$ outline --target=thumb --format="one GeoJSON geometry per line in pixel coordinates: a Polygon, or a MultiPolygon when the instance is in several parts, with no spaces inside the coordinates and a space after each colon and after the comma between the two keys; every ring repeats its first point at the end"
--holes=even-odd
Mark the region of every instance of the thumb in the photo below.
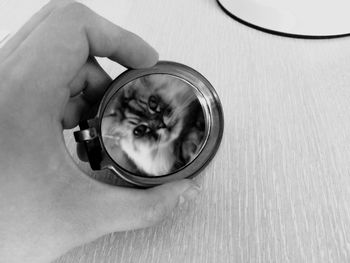
{"type": "Polygon", "coordinates": [[[199,194],[200,190],[199,186],[191,180],[185,179],[186,180],[177,181],[158,186],[150,189],[136,189],[112,186],[99,184],[100,190],[88,195],[88,207],[84,206],[86,210],[81,213],[85,217],[78,220],[89,228],[83,231],[87,236],[85,242],[91,240],[108,233],[148,227],[157,224],[169,216],[174,208],[189,200],[193,199],[199,194]]]}

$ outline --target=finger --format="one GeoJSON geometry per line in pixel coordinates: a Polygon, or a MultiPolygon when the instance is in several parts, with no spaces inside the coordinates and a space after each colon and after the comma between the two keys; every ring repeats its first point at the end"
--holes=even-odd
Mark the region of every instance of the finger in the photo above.
{"type": "Polygon", "coordinates": [[[97,115],[96,114],[98,109],[98,104],[91,104],[84,94],[80,94],[80,95],[74,97],[69,100],[65,108],[64,117],[63,115],[62,124],[63,129],[71,129],[77,126],[81,120],[86,120],[92,118],[97,115]]]}
{"type": "Polygon", "coordinates": [[[33,15],[25,25],[16,32],[14,36],[9,39],[6,43],[0,50],[0,61],[4,61],[8,55],[12,53],[28,36],[37,26],[49,16],[54,9],[60,6],[63,6],[74,1],[70,0],[63,0],[59,1],[55,0],[57,1],[52,1],[39,10],[36,14],[33,15]]]}
{"type": "Polygon", "coordinates": [[[136,68],[140,68],[152,66],[158,61],[158,53],[148,44],[139,37],[133,33],[123,29],[98,16],[94,16],[94,22],[86,23],[86,33],[89,43],[91,53],[96,56],[107,57],[127,67],[136,68]],[[98,25],[99,30],[95,30],[95,25],[98,25]]]}
{"type": "Polygon", "coordinates": [[[200,187],[191,180],[181,180],[162,185],[151,189],[145,190],[134,189],[103,185],[99,194],[93,195],[90,192],[88,200],[91,204],[88,208],[91,215],[94,219],[93,223],[94,225],[89,232],[93,239],[104,234],[117,231],[122,231],[147,227],[152,226],[162,221],[171,215],[172,211],[178,206],[185,202],[195,198],[200,193],[200,187]]]}
{"type": "Polygon", "coordinates": [[[65,129],[69,129],[75,127],[84,116],[89,117],[87,116],[100,100],[108,87],[111,81],[111,79],[107,73],[103,70],[92,57],[82,68],[77,75],[70,84],[71,96],[66,106],[62,121],[63,127],[65,129]]]}
{"type": "Polygon", "coordinates": [[[32,70],[27,74],[34,74],[41,77],[49,82],[53,79],[57,80],[57,76],[64,76],[61,83],[56,83],[56,86],[66,85],[65,81],[71,81],[90,55],[107,57],[127,67],[135,68],[152,66],[158,61],[158,55],[155,50],[139,37],[113,24],[79,3],[72,3],[56,10],[35,30],[17,50],[17,55],[24,55],[25,61],[22,60],[22,65],[32,70]],[[40,60],[38,60],[36,54],[40,54],[40,60]]]}
{"type": "Polygon", "coordinates": [[[98,102],[102,97],[112,80],[108,74],[107,74],[93,57],[90,57],[85,65],[84,65],[76,76],[69,85],[71,95],[69,96],[73,97],[83,92],[87,101],[91,104],[98,102]]]}
{"type": "Polygon", "coordinates": [[[92,106],[85,99],[83,94],[74,97],[69,100],[66,106],[64,114],[62,121],[62,125],[64,129],[71,129],[78,125],[79,122],[81,118],[92,106]]]}

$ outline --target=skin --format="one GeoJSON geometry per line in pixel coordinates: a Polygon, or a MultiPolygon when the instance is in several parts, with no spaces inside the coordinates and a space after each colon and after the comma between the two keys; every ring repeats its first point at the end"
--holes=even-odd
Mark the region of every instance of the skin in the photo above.
{"type": "Polygon", "coordinates": [[[86,176],[77,166],[68,153],[63,139],[62,130],[76,126],[84,113],[99,101],[111,79],[97,63],[93,56],[106,57],[129,68],[142,68],[154,65],[158,61],[158,56],[154,49],[137,36],[113,24],[99,16],[83,5],[64,0],[51,2],[41,10],[0,49],[0,231],[0,257],[2,262],[49,262],[76,246],[86,243],[108,233],[152,226],[167,217],[176,206],[195,197],[200,189],[190,180],[182,180],[146,190],[141,190],[117,187],[100,183],[86,176]]]}

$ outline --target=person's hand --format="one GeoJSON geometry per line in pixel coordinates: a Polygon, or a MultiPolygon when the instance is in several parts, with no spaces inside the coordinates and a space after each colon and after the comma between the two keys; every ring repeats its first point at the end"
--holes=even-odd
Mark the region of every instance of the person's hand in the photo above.
{"type": "Polygon", "coordinates": [[[62,129],[76,126],[84,112],[100,99],[111,80],[95,60],[94,56],[107,57],[127,67],[136,68],[151,66],[157,62],[158,55],[150,46],[137,36],[107,21],[80,4],[69,1],[56,1],[49,4],[37,13],[0,51],[0,248],[0,262],[47,262],[57,257],[72,247],[85,243],[107,233],[151,226],[165,218],[181,201],[193,198],[199,192],[196,186],[191,180],[182,180],[146,190],[139,190],[112,186],[100,183],[86,176],[77,166],[68,153],[63,138],[62,129]]]}

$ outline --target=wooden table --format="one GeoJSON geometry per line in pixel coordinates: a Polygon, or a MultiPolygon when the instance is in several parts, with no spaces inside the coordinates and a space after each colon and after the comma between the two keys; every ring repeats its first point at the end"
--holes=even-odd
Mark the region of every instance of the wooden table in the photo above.
{"type": "MultiPolygon", "coordinates": [[[[246,27],[232,20],[221,11],[214,0],[179,0],[175,1],[147,0],[113,0],[93,1],[83,1],[97,12],[118,24],[142,36],[159,51],[161,59],[177,61],[192,66],[208,78],[216,89],[222,101],[225,115],[225,130],[222,144],[216,157],[207,168],[197,179],[204,189],[198,200],[176,210],[171,218],[156,227],[142,230],[110,234],[82,247],[76,248],[55,262],[68,263],[72,262],[95,263],[130,262],[151,263],[289,262],[350,262],[350,43],[350,39],[320,40],[300,40],[273,36],[246,27]]],[[[0,0],[0,30],[13,31],[46,1],[0,0]]],[[[112,76],[117,75],[124,69],[102,58],[101,63],[112,76]]],[[[69,150],[74,154],[74,143],[70,131],[65,133],[69,150]]]]}

